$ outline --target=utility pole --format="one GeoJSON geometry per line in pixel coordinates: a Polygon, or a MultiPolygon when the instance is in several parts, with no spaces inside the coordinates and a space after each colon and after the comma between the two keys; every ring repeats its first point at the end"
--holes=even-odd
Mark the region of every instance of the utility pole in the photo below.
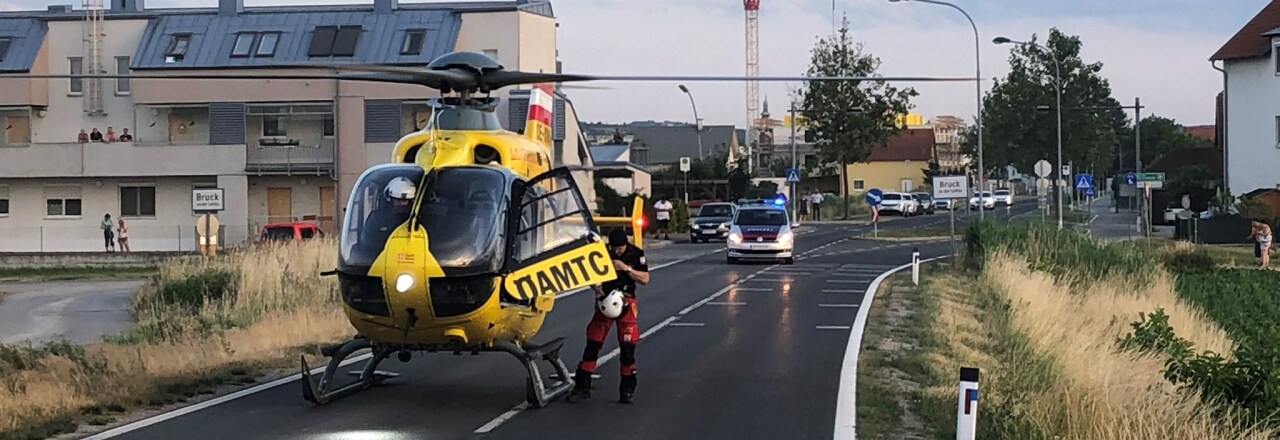
{"type": "MultiPolygon", "coordinates": [[[[795,104],[795,98],[791,96],[789,113],[790,117],[790,140],[792,169],[797,169],[797,152],[795,126],[797,122],[795,104]]],[[[791,213],[792,219],[791,223],[796,224],[797,220],[796,213],[798,205],[798,193],[796,189],[797,182],[789,184],[791,195],[792,208],[791,213]]]]}

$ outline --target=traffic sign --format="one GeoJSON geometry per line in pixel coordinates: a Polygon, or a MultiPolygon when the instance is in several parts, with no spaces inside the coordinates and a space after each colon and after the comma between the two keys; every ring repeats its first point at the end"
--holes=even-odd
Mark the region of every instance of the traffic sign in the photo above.
{"type": "Polygon", "coordinates": [[[788,168],[786,172],[786,182],[800,182],[800,173],[798,169],[794,168],[788,168]]]}
{"type": "Polygon", "coordinates": [[[1047,177],[1051,174],[1052,168],[1051,164],[1045,160],[1040,160],[1034,164],[1034,170],[1037,176],[1041,178],[1047,177]]]}
{"type": "Polygon", "coordinates": [[[1060,176],[1067,176],[1071,175],[1071,166],[1069,165],[1062,165],[1061,168],[1062,171],[1060,176]]]}
{"type": "Polygon", "coordinates": [[[1091,186],[1083,189],[1083,194],[1086,196],[1090,196],[1090,197],[1095,195],[1095,188],[1091,186]]]}
{"type": "Polygon", "coordinates": [[[1165,179],[1165,173],[1161,172],[1156,172],[1154,173],[1141,173],[1137,174],[1137,181],[1142,182],[1163,182],[1165,179]]]}
{"type": "Polygon", "coordinates": [[[958,176],[933,176],[933,199],[943,199],[964,198],[967,194],[968,184],[968,180],[967,176],[962,175],[958,176]]]}
{"type": "Polygon", "coordinates": [[[866,201],[872,206],[877,206],[881,204],[883,194],[881,190],[874,188],[869,190],[866,194],[866,201]]]}
{"type": "Polygon", "coordinates": [[[1078,189],[1091,188],[1094,187],[1091,174],[1077,174],[1075,177],[1075,187],[1078,189]]]}
{"type": "Polygon", "coordinates": [[[681,157],[679,164],[681,171],[686,173],[690,171],[690,157],[681,157]]]}
{"type": "Polygon", "coordinates": [[[1127,172],[1124,177],[1124,181],[1126,185],[1136,185],[1137,181],[1137,174],[1133,172],[1127,172]]]}

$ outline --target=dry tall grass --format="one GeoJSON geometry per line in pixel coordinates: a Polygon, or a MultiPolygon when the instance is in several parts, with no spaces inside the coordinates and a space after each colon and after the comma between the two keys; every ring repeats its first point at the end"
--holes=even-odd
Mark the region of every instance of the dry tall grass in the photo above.
{"type": "MultiPolygon", "coordinates": [[[[1008,301],[1007,322],[983,322],[973,317],[991,318],[997,301],[984,301],[958,281],[953,288],[935,282],[942,304],[936,333],[954,353],[933,358],[934,369],[952,374],[962,364],[979,366],[983,371],[983,386],[989,390],[983,405],[988,408],[1006,408],[1039,437],[1061,439],[1265,439],[1276,433],[1240,426],[1214,414],[1215,407],[1202,403],[1199,397],[1180,392],[1162,376],[1163,363],[1157,358],[1115,350],[1115,340],[1130,330],[1129,323],[1138,319],[1138,313],[1161,307],[1170,315],[1170,324],[1198,347],[1228,354],[1234,346],[1223,331],[1196,309],[1178,301],[1170,276],[1159,272],[1144,287],[1134,288],[1131,280],[1112,278],[1098,280],[1075,293],[1048,274],[1027,269],[1027,261],[998,252],[988,258],[980,281],[993,288],[996,298],[1008,301]],[[1003,333],[1006,346],[1026,342],[1022,355],[996,359],[991,352],[991,339],[1003,333]]],[[[954,387],[930,389],[931,395],[952,398],[954,387]]]]}
{"type": "Polygon", "coordinates": [[[17,368],[0,363],[0,434],[40,438],[41,424],[66,423],[88,408],[129,408],[173,401],[175,395],[188,397],[195,393],[181,385],[196,382],[209,387],[208,377],[225,373],[230,367],[293,366],[302,347],[349,338],[351,329],[337,305],[336,280],[319,277],[317,272],[331,268],[336,260],[336,245],[330,241],[314,241],[306,243],[270,246],[238,252],[198,262],[178,261],[162,265],[159,278],[135,295],[134,305],[147,307],[139,311],[140,328],[163,321],[184,322],[179,326],[168,326],[163,334],[137,334],[114,341],[87,346],[83,355],[55,355],[33,356],[31,368],[17,368]],[[233,295],[201,305],[196,311],[155,301],[163,286],[219,269],[237,274],[233,295]],[[230,328],[199,328],[221,322],[230,324],[230,328]]]}

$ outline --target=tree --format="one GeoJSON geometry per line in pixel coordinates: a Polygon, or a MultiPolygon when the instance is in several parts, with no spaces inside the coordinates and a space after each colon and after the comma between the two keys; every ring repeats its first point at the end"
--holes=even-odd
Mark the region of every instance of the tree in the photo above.
{"type": "MultiPolygon", "coordinates": [[[[1168,152],[1185,148],[1215,148],[1210,140],[1190,135],[1185,131],[1185,127],[1179,124],[1175,120],[1155,115],[1150,115],[1142,119],[1140,130],[1142,138],[1141,143],[1142,163],[1144,167],[1148,166],[1168,152]]],[[[1133,155],[1135,146],[1134,137],[1134,129],[1130,126],[1125,126],[1118,134],[1119,147],[1125,163],[1118,168],[1124,170],[1133,170],[1133,155]]]]}
{"type": "MultiPolygon", "coordinates": [[[[802,92],[804,113],[809,123],[806,134],[811,131],[820,160],[839,163],[842,189],[845,196],[845,217],[848,218],[848,180],[846,175],[848,164],[865,161],[874,147],[885,147],[889,139],[903,128],[897,124],[896,117],[906,113],[912,108],[909,99],[919,94],[912,88],[900,89],[887,85],[884,81],[809,81],[802,92]]],[[[823,76],[874,76],[880,65],[879,58],[864,52],[862,44],[851,41],[847,17],[836,35],[819,39],[811,53],[811,64],[806,74],[810,77],[823,76]]]]}
{"type": "MultiPolygon", "coordinates": [[[[1102,63],[1086,63],[1080,55],[1082,43],[1079,37],[1066,35],[1054,27],[1050,32],[1045,44],[1050,53],[1030,44],[1013,46],[1009,59],[1010,71],[1004,78],[995,81],[990,92],[983,98],[984,164],[988,173],[1010,165],[1025,172],[1031,170],[1036,161],[1045,159],[1057,165],[1056,75],[1054,58],[1061,70],[1062,132],[1062,164],[1073,164],[1073,170],[1106,170],[1114,163],[1117,135],[1128,123],[1119,102],[1113,98],[1109,82],[1101,75],[1102,63]]],[[[976,154],[976,137],[967,132],[962,147],[967,154],[976,154]]],[[[1034,34],[1028,43],[1036,43],[1034,34]]]]}
{"type": "Polygon", "coordinates": [[[923,182],[925,187],[931,188],[933,177],[942,175],[940,166],[936,159],[928,161],[927,168],[922,169],[924,179],[923,182]]]}

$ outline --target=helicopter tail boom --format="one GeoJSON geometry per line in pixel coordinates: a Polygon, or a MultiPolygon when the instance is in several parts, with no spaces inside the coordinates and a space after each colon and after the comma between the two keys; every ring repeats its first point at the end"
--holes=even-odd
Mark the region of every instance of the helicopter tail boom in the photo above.
{"type": "Polygon", "coordinates": [[[614,217],[598,216],[592,218],[593,222],[599,226],[604,227],[632,227],[633,243],[636,247],[643,249],[643,232],[645,227],[646,221],[644,214],[645,201],[642,196],[637,195],[634,199],[630,217],[614,217]]]}

